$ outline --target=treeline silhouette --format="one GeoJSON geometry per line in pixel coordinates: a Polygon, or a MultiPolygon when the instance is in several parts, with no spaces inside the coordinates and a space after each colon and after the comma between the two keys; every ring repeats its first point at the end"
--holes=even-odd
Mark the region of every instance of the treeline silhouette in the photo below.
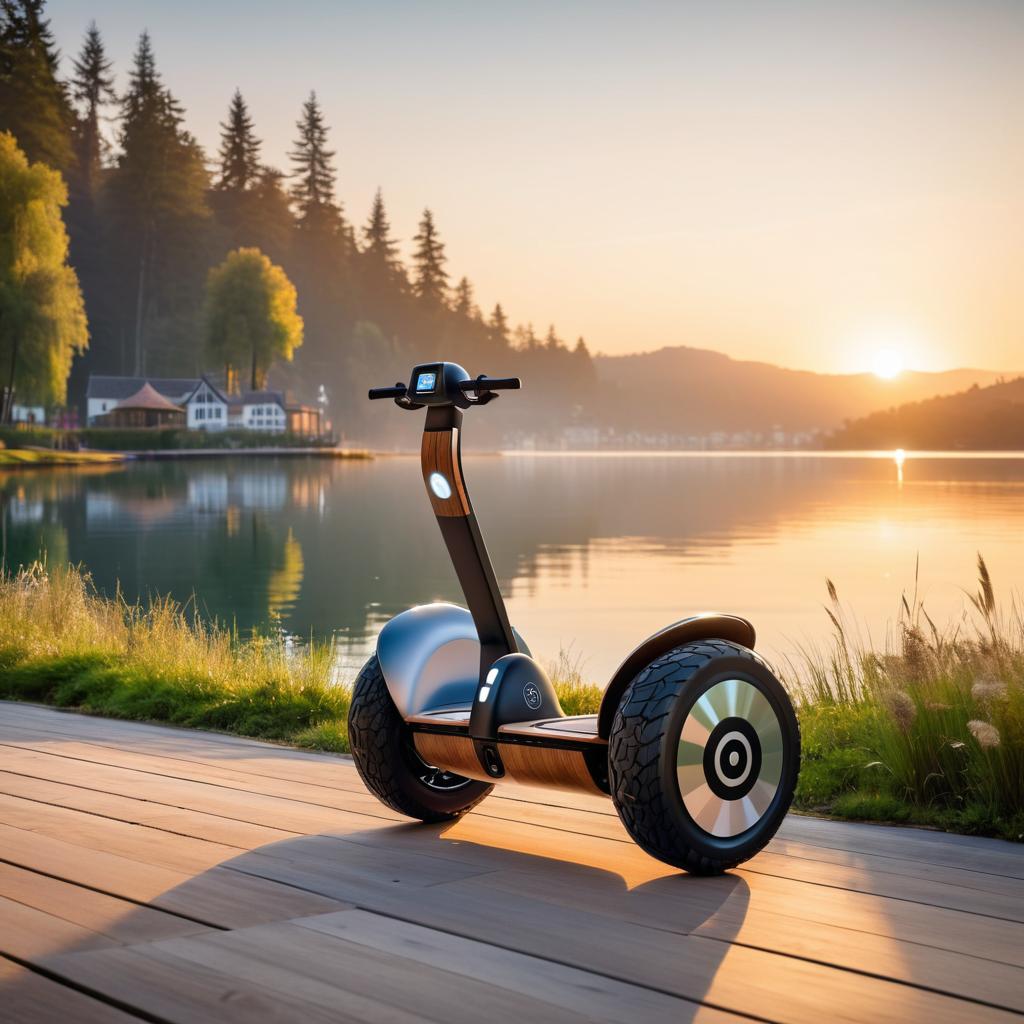
{"type": "Polygon", "coordinates": [[[940,396],[880,411],[847,423],[827,439],[827,447],[835,449],[1001,450],[1024,451],[1024,376],[985,387],[976,386],[955,394],[940,396]]]}
{"type": "Polygon", "coordinates": [[[277,367],[271,379],[310,400],[324,387],[335,428],[351,433],[364,428],[366,386],[393,382],[419,360],[445,358],[463,363],[472,373],[520,374],[530,380],[513,423],[539,434],[583,417],[588,384],[594,381],[594,368],[583,338],[567,345],[553,326],[540,337],[531,325],[513,327],[500,303],[486,313],[478,307],[469,278],[452,281],[440,231],[430,210],[425,208],[415,236],[411,266],[403,264],[380,190],[361,224],[350,218],[337,195],[338,165],[322,107],[314,91],[300,108],[288,171],[264,164],[259,134],[240,90],[229,99],[216,155],[208,156],[187,128],[184,110],[160,75],[149,34],[140,36],[123,93],[114,89],[113,67],[96,24],[90,25],[67,79],[60,77],[60,55],[41,0],[0,0],[0,130],[11,131],[30,161],[40,161],[61,172],[70,188],[66,220],[71,242],[70,260],[79,276],[89,321],[90,349],[73,366],[68,400],[80,399],[89,373],[188,377],[210,369],[202,349],[201,302],[208,270],[238,246],[256,246],[283,268],[296,286],[306,336],[291,365],[277,367]],[[570,403],[548,401],[571,385],[576,398],[570,403]],[[113,145],[101,127],[110,121],[115,125],[113,145]]]}

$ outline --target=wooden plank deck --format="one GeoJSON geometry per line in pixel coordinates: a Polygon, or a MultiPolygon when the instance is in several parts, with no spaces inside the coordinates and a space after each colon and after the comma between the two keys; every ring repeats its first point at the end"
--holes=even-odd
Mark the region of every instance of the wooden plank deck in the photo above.
{"type": "Polygon", "coordinates": [[[453,827],[410,825],[369,796],[349,761],[235,738],[85,717],[34,706],[0,703],[0,1022],[22,1022],[381,1021],[566,1021],[989,1022],[1024,1016],[1024,848],[1001,842],[790,816],[768,849],[735,873],[719,879],[690,879],[647,857],[629,841],[607,801],[530,789],[498,791],[453,827]]]}

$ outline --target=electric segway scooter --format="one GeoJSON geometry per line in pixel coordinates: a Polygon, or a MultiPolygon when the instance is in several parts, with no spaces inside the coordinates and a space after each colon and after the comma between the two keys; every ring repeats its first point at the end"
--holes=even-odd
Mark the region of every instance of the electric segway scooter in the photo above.
{"type": "Polygon", "coordinates": [[[440,362],[415,366],[409,384],[370,389],[369,399],[392,399],[403,410],[427,409],[421,452],[423,481],[469,609],[443,603],[414,607],[392,618],[380,632],[376,650],[354,684],[348,732],[355,763],[365,783],[383,803],[408,816],[432,823],[458,817],[479,803],[497,783],[516,782],[609,795],[631,837],[652,856],[692,873],[717,874],[753,856],[772,838],[791,802],[799,770],[799,727],[786,691],[753,649],[756,635],[749,621],[729,614],[705,613],[678,621],[643,641],[615,671],[596,715],[565,716],[549,678],[510,623],[470,500],[461,462],[462,410],[488,404],[503,390],[520,389],[519,378],[472,378],[460,365],[440,362]]]}

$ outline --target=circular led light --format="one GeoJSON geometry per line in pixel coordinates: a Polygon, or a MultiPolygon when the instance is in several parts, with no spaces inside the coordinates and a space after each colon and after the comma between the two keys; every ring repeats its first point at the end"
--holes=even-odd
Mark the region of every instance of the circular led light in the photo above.
{"type": "Polygon", "coordinates": [[[439,499],[446,500],[450,498],[452,493],[450,484],[444,476],[438,472],[433,472],[429,478],[429,485],[431,490],[439,499]]]}

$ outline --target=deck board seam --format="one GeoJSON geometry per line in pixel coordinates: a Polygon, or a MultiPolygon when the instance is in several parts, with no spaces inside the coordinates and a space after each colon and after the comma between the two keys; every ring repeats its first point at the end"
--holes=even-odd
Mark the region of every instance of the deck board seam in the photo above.
{"type": "MultiPolygon", "coordinates": [[[[356,899],[352,902],[355,909],[407,924],[430,929],[458,938],[529,956],[559,965],[678,998],[760,1021],[769,1019],[746,1014],[726,1006],[709,1003],[653,985],[585,967],[573,962],[529,952],[520,948],[433,924],[425,925],[418,919],[403,917],[400,913],[365,904],[356,899]]],[[[754,944],[699,933],[699,931],[675,932],[656,925],[644,925],[651,930],[679,936],[705,939],[729,946],[733,945],[771,955],[814,964],[821,967],[867,977],[883,982],[890,982],[944,997],[972,1003],[1024,1016],[1019,1010],[971,997],[945,991],[904,979],[754,944]]],[[[1024,971],[1018,965],[919,943],[912,940],[901,939],[895,941],[928,949],[934,949],[1019,970],[1024,980],[1024,971]]],[[[281,881],[280,884],[317,896],[325,896],[324,892],[295,882],[281,881]]],[[[257,872],[225,863],[224,868],[252,877],[265,878],[257,872]]],[[[861,929],[852,929],[837,925],[845,930],[867,934],[875,934],[861,929]]],[[[443,880],[423,888],[429,888],[449,884],[443,880]]]]}
{"type": "MultiPolygon", "coordinates": [[[[225,821],[271,829],[286,833],[290,836],[299,837],[309,834],[248,819],[201,809],[187,805],[149,798],[133,797],[106,789],[69,782],[54,783],[54,780],[24,772],[18,772],[7,769],[0,769],[0,775],[7,774],[40,782],[66,786],[86,792],[131,801],[144,803],[152,807],[172,809],[225,821]]],[[[23,797],[0,790],[3,795],[31,800],[50,805],[106,817],[98,812],[85,811],[79,808],[73,808],[34,798],[23,797]]],[[[343,814],[363,815],[361,811],[344,809],[343,814]]],[[[275,796],[263,794],[268,799],[279,799],[275,796]]],[[[183,782],[196,782],[190,779],[178,779],[183,782]]],[[[129,822],[133,824],[147,825],[142,822],[129,822]]],[[[125,819],[111,818],[111,820],[128,821],[125,819]]],[[[159,826],[146,825],[155,829],[159,826]]],[[[189,838],[202,838],[200,837],[185,836],[189,838]]],[[[373,820],[379,820],[374,815],[373,820]]]]}
{"type": "MultiPolygon", "coordinates": [[[[13,860],[0,854],[0,863],[17,868],[73,886],[146,909],[153,910],[208,928],[224,931],[233,930],[226,926],[204,920],[182,912],[173,910],[142,900],[101,888],[97,886],[70,878],[13,860]]],[[[18,829],[33,835],[37,834],[30,830],[18,829]]],[[[18,828],[18,826],[6,826],[12,828],[18,828]]]]}
{"type": "MultiPolygon", "coordinates": [[[[0,747],[8,747],[84,763],[97,765],[127,771],[222,789],[232,792],[241,792],[263,796],[269,799],[281,800],[331,811],[344,810],[348,813],[358,814],[370,818],[394,823],[397,819],[393,816],[380,815],[360,810],[350,810],[295,797],[261,793],[255,791],[208,780],[190,778],[142,768],[129,767],[77,756],[15,744],[10,744],[0,741],[0,747]]],[[[357,791],[342,790],[343,792],[359,795],[357,791]]]]}
{"type": "MultiPolygon", "coordinates": [[[[705,1007],[763,1024],[781,1024],[776,1018],[769,1018],[736,1009],[720,1003],[707,1001],[659,986],[606,971],[581,966],[577,963],[551,956],[545,956],[490,939],[485,939],[433,924],[425,925],[418,921],[406,918],[397,913],[383,910],[357,902],[353,905],[360,911],[401,923],[431,930],[460,939],[496,949],[529,957],[572,970],[655,993],[693,1005],[705,1007]]],[[[302,919],[297,917],[289,923],[298,924],[302,919]]]]}
{"type": "MultiPolygon", "coordinates": [[[[856,975],[871,978],[878,981],[898,984],[906,987],[962,1002],[970,1003],[1024,1017],[1024,1012],[1017,1008],[918,982],[908,978],[900,978],[857,967],[837,964],[817,958],[732,939],[727,939],[706,933],[696,931],[689,934],[691,938],[720,943],[727,946],[735,946],[760,952],[813,964],[821,967],[839,970],[856,975]]],[[[972,957],[978,959],[1013,967],[1017,966],[1001,961],[990,961],[986,958],[972,957]]],[[[960,956],[970,956],[970,954],[956,954],[960,956]]],[[[1021,972],[1024,984],[1024,971],[1021,972]]],[[[939,948],[926,946],[924,948],[939,948]]]]}
{"type": "Polygon", "coordinates": [[[153,1014],[139,1007],[134,1006],[108,994],[68,978],[43,965],[0,950],[0,957],[52,982],[62,987],[88,997],[104,1005],[150,1024],[176,1024],[173,1020],[153,1014]]]}
{"type": "MultiPolygon", "coordinates": [[[[797,878],[774,871],[759,869],[748,864],[739,869],[737,873],[747,873],[782,879],[802,885],[808,885],[840,891],[872,896],[879,899],[889,899],[918,906],[928,907],[939,910],[987,918],[1011,924],[1022,924],[1020,918],[1010,918],[977,910],[971,910],[904,897],[888,893],[879,893],[828,882],[797,878]]],[[[16,749],[31,749],[36,753],[94,764],[99,764],[109,768],[174,779],[178,781],[209,786],[234,792],[246,792],[252,795],[252,791],[220,783],[196,779],[189,779],[150,770],[109,764],[105,762],[42,750],[4,743],[0,740],[0,746],[12,746],[16,749]]],[[[481,807],[474,812],[477,816],[510,822],[532,828],[539,828],[570,835],[584,835],[593,839],[631,845],[628,839],[597,834],[540,822],[489,814],[481,807]]],[[[395,818],[382,815],[376,815],[366,811],[335,807],[297,798],[272,794],[254,794],[270,799],[281,800],[319,808],[328,812],[340,810],[347,814],[367,817],[374,821],[385,821],[395,824],[395,818]]],[[[178,807],[178,809],[200,813],[205,813],[189,807],[178,807]]],[[[132,823],[142,827],[157,829],[157,826],[151,826],[144,823],[132,823]]],[[[65,808],[73,812],[86,814],[91,813],[74,808],[65,808]]],[[[196,838],[200,841],[213,842],[199,837],[182,836],[185,838],[196,838]]],[[[892,874],[892,878],[899,879],[905,876],[892,874]]],[[[100,790],[111,796],[119,795],[100,790]]],[[[246,822],[255,826],[263,823],[246,822]]],[[[982,891],[963,886],[971,891],[982,891]]],[[[776,854],[784,857],[790,854],[776,854]]],[[[793,857],[795,861],[803,858],[793,857]]]]}
{"type": "MultiPolygon", "coordinates": [[[[159,832],[164,832],[184,838],[219,845],[228,846],[246,853],[259,853],[259,851],[202,837],[163,828],[159,826],[144,822],[138,822],[114,816],[53,803],[48,801],[36,801],[32,798],[22,797],[15,795],[15,799],[20,799],[30,803],[35,802],[43,803],[47,806],[54,806],[75,813],[93,816],[159,832]]],[[[312,889],[291,883],[282,881],[274,877],[266,875],[257,871],[246,871],[232,866],[229,861],[218,866],[237,871],[250,877],[256,877],[266,880],[270,880],[314,895],[325,896],[323,892],[317,889],[312,889]]],[[[956,954],[966,956],[980,961],[1000,964],[1012,968],[1018,967],[1018,965],[990,957],[983,957],[961,952],[956,954]]],[[[899,939],[900,942],[926,949],[934,949],[950,952],[946,948],[910,939],[899,939]]],[[[668,934],[683,935],[694,934],[689,932],[678,931],[653,924],[646,925],[654,931],[663,931],[668,934]]],[[[873,935],[874,933],[866,929],[853,927],[849,925],[835,925],[843,930],[853,933],[873,935]]],[[[810,962],[818,963],[824,966],[839,966],[827,961],[803,957],[793,954],[779,954],[783,955],[791,955],[796,959],[806,959],[810,962]]],[[[347,842],[351,845],[360,846],[361,844],[351,842],[343,837],[322,837],[328,841],[347,842]]],[[[794,920],[804,920],[799,916],[778,912],[779,916],[794,920]]],[[[901,979],[879,974],[873,976],[886,980],[901,981],[901,979]]],[[[477,877],[488,874],[497,869],[486,869],[470,877],[477,877]]],[[[447,883],[440,881],[431,885],[442,885],[447,883]]],[[[801,881],[790,879],[786,876],[780,876],[789,881],[801,881]]],[[[997,1004],[990,1004],[996,1008],[1005,1009],[997,1004]]],[[[441,857],[436,859],[452,860],[452,858],[441,857]]],[[[987,917],[991,915],[976,914],[975,916],[987,917]]],[[[301,836],[305,833],[291,833],[296,836],[301,836]]],[[[984,1005],[990,1005],[980,1000],[975,1000],[984,1005]]],[[[951,908],[940,907],[935,909],[946,910],[951,908]]],[[[194,811],[194,813],[204,814],[208,812],[194,811]]],[[[764,949],[762,947],[750,946],[750,948],[764,949]]],[[[188,808],[180,808],[187,811],[194,809],[188,808]]],[[[129,797],[120,797],[129,800],[134,799],[129,797]]],[[[749,945],[740,942],[736,945],[749,945]]],[[[106,794],[113,796],[120,796],[117,794],[106,794]]],[[[115,896],[115,898],[122,899],[123,897],[115,896]]],[[[218,815],[210,815],[216,817],[222,817],[218,815]]],[[[155,907],[151,909],[163,910],[155,907]]],[[[967,913],[974,913],[970,911],[963,911],[967,913]]],[[[775,952],[771,950],[763,950],[769,952],[775,952]]],[[[106,792],[101,790],[96,792],[106,792]]],[[[1008,923],[1018,923],[1012,921],[1008,923]]]]}
{"type": "MultiPolygon", "coordinates": [[[[152,830],[186,839],[227,847],[246,853],[251,852],[251,848],[233,843],[208,838],[145,822],[91,810],[75,807],[49,800],[9,793],[0,789],[1,796],[31,804],[36,803],[41,805],[105,820],[152,830]]],[[[198,814],[206,813],[190,808],[174,808],[187,812],[198,814]]],[[[104,795],[130,800],[131,798],[112,793],[105,793],[104,795]]],[[[305,834],[288,831],[290,837],[300,837],[305,834]]],[[[104,791],[89,790],[96,793],[104,791]]],[[[261,826],[269,828],[273,826],[261,826]]]]}

